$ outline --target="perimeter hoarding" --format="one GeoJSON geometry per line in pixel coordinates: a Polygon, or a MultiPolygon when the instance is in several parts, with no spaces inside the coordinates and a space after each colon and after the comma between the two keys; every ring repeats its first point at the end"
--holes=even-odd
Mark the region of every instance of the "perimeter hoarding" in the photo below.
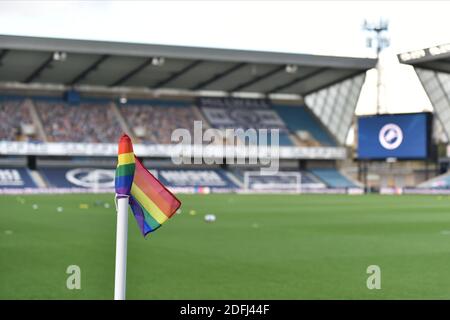
{"type": "Polygon", "coordinates": [[[358,159],[384,159],[388,158],[407,159],[425,159],[429,157],[432,117],[431,113],[414,113],[412,114],[393,114],[385,115],[363,116],[358,118],[358,159]]]}

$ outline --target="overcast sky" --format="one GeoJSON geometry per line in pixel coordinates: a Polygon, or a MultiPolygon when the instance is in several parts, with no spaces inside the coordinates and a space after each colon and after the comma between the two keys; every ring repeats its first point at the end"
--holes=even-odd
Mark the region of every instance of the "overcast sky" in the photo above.
{"type": "MultiPolygon", "coordinates": [[[[384,54],[384,65],[385,109],[390,112],[422,111],[430,108],[430,104],[412,69],[398,64],[394,54],[450,42],[450,21],[448,17],[450,2],[442,1],[288,1],[135,1],[1,1],[0,3],[0,34],[5,34],[150,43],[287,52],[364,57],[373,56],[373,51],[366,47],[366,36],[361,27],[364,19],[375,19],[382,17],[389,19],[391,46],[384,54]]],[[[369,113],[375,111],[375,85],[376,73],[369,72],[357,113],[369,113]]]]}

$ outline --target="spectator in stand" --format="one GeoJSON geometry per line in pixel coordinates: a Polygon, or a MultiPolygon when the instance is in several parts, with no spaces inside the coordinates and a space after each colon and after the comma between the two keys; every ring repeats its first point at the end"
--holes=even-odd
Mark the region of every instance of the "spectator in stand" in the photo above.
{"type": "Polygon", "coordinates": [[[108,104],[94,103],[82,103],[79,105],[70,105],[64,102],[44,102],[40,101],[35,103],[43,125],[46,134],[49,141],[62,142],[110,143],[115,143],[122,131],[119,123],[108,104]]]}
{"type": "Polygon", "coordinates": [[[136,128],[144,128],[144,134],[140,137],[143,143],[158,144],[170,144],[172,132],[178,128],[188,129],[192,133],[193,131],[194,121],[199,120],[196,116],[193,107],[185,106],[162,106],[146,104],[127,104],[120,107],[123,118],[127,121],[131,129],[137,131],[136,128]]]}
{"type": "Polygon", "coordinates": [[[21,139],[21,124],[28,125],[33,124],[28,108],[24,107],[23,100],[0,100],[0,140],[15,141],[21,139]]]}

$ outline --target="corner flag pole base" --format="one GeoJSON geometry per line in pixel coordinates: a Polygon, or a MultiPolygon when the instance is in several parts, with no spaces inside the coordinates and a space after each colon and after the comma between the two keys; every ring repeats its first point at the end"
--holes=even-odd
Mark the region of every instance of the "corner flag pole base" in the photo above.
{"type": "Polygon", "coordinates": [[[126,286],[126,273],[127,251],[127,242],[128,220],[128,195],[116,195],[117,224],[116,239],[116,249],[115,272],[115,277],[114,300],[125,300],[126,286]]]}

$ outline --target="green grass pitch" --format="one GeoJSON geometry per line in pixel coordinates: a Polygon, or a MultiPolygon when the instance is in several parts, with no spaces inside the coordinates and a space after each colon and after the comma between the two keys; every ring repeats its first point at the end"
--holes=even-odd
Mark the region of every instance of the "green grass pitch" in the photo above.
{"type": "MultiPolygon", "coordinates": [[[[133,218],[129,216],[127,299],[419,299],[450,299],[450,198],[441,196],[411,196],[277,195],[181,195],[182,211],[144,241],[133,218]],[[367,275],[366,270],[369,265],[378,265],[381,269],[381,290],[369,290],[366,285],[367,275]],[[205,223],[202,217],[209,213],[216,214],[217,222],[205,223]],[[189,210],[196,210],[197,215],[190,215],[189,210]]],[[[115,239],[115,214],[112,195],[89,195],[0,196],[0,299],[111,299],[113,295],[115,239]],[[81,290],[67,290],[66,285],[66,267],[77,264],[81,269],[81,290]],[[108,209],[94,203],[98,200],[106,201],[112,206],[108,209]],[[79,208],[82,203],[88,204],[88,209],[79,208]],[[64,207],[62,212],[57,211],[58,206],[64,207]],[[37,204],[39,209],[32,209],[33,204],[37,204]]]]}

